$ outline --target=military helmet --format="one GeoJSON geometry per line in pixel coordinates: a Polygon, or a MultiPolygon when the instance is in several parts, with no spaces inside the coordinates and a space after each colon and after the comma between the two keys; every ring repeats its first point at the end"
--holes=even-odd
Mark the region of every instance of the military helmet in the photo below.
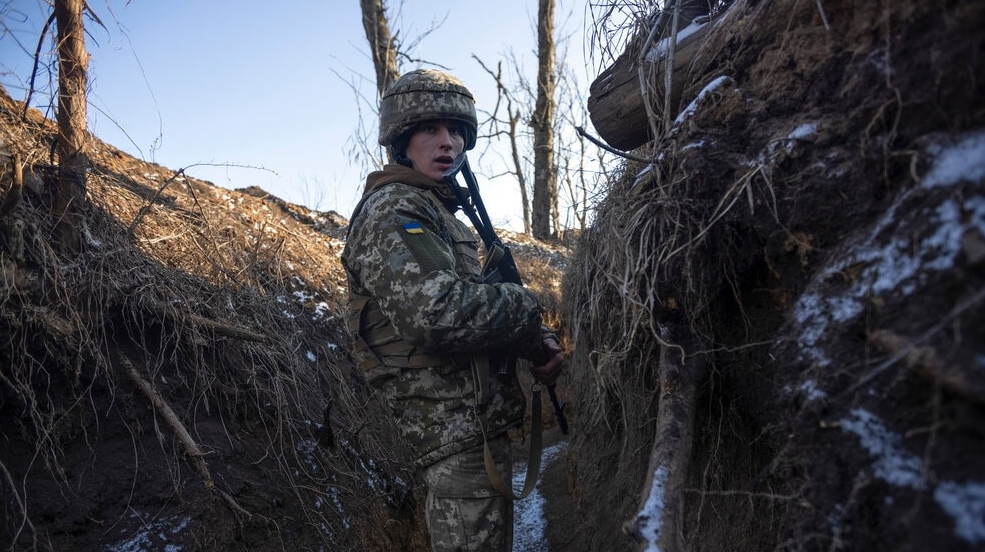
{"type": "Polygon", "coordinates": [[[398,78],[385,92],[380,102],[380,123],[379,144],[385,146],[391,145],[418,123],[435,119],[450,119],[464,123],[465,150],[470,150],[476,145],[477,119],[473,96],[460,80],[441,71],[426,69],[410,71],[398,78]]]}

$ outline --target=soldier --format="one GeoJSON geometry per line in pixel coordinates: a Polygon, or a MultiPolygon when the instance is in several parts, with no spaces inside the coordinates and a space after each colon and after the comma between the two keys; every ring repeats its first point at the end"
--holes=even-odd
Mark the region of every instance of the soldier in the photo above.
{"type": "Polygon", "coordinates": [[[415,455],[415,467],[428,488],[426,518],[433,550],[510,550],[512,545],[513,498],[496,491],[491,482],[492,472],[484,462],[483,445],[487,444],[499,473],[510,482],[511,466],[507,429],[522,424],[525,400],[515,377],[489,377],[489,354],[507,351],[525,358],[547,359],[531,370],[538,383],[552,384],[562,370],[563,360],[556,336],[541,324],[542,307],[530,292],[515,283],[482,284],[478,244],[471,230],[454,216],[460,205],[443,177],[457,155],[476,146],[477,122],[473,96],[457,78],[439,71],[419,70],[402,75],[384,94],[380,108],[380,145],[390,146],[396,162],[368,175],[362,200],[353,213],[342,261],[348,276],[350,295],[349,329],[364,378],[387,399],[402,436],[415,455]]]}

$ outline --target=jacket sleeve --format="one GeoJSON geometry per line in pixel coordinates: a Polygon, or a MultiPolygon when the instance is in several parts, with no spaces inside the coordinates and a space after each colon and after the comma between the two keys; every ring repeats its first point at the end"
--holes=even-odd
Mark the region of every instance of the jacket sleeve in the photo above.
{"type": "Polygon", "coordinates": [[[438,206],[419,193],[399,185],[391,185],[373,194],[366,202],[348,240],[349,251],[344,259],[351,276],[368,295],[377,299],[383,312],[389,319],[400,337],[425,350],[446,353],[473,352],[509,346],[522,346],[539,335],[542,309],[529,291],[515,284],[483,284],[456,269],[454,246],[448,242],[438,206]]]}

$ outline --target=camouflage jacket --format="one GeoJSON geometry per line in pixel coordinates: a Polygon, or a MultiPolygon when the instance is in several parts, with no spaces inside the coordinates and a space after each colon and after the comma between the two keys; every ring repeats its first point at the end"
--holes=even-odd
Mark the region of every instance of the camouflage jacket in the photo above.
{"type": "Polygon", "coordinates": [[[523,421],[524,399],[515,378],[492,377],[483,399],[479,400],[470,361],[487,362],[489,352],[508,350],[516,352],[540,335],[541,308],[532,293],[513,283],[485,284],[478,281],[481,268],[476,237],[453,213],[457,206],[446,184],[434,182],[417,171],[398,164],[368,175],[363,200],[354,213],[342,258],[349,282],[350,298],[349,327],[364,377],[386,397],[403,436],[415,452],[418,466],[427,466],[454,453],[481,444],[480,418],[490,438],[523,421]]]}

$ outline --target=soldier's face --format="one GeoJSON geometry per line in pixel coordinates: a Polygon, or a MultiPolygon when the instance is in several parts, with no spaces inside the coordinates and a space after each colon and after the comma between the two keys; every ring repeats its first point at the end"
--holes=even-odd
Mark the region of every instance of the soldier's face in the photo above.
{"type": "Polygon", "coordinates": [[[436,181],[440,182],[445,171],[451,166],[454,158],[464,150],[465,140],[463,130],[460,123],[450,120],[439,119],[420,124],[412,134],[407,146],[405,156],[411,160],[415,169],[436,181]]]}

